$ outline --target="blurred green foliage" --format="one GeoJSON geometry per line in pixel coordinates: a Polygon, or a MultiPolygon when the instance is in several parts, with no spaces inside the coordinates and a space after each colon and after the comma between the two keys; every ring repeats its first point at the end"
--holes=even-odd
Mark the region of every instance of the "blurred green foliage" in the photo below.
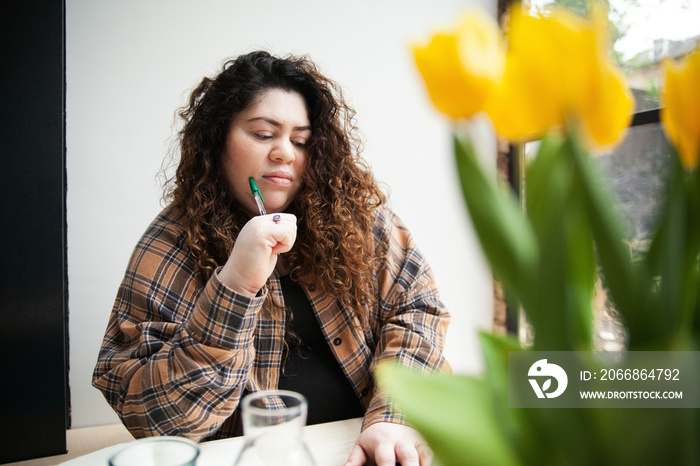
{"type": "Polygon", "coordinates": [[[534,346],[526,349],[514,338],[481,333],[480,340],[486,366],[482,376],[438,375],[425,377],[396,366],[379,366],[376,377],[412,423],[431,445],[439,465],[614,465],[651,464],[700,465],[700,416],[697,409],[526,409],[508,408],[508,351],[592,351],[592,304],[598,272],[602,274],[606,288],[629,333],[628,349],[638,351],[697,351],[700,345],[700,314],[698,256],[700,249],[700,171],[686,172],[674,158],[666,180],[666,195],[649,251],[633,259],[624,243],[624,234],[614,199],[572,132],[561,139],[545,139],[527,170],[527,197],[525,210],[511,192],[503,190],[479,162],[468,139],[455,135],[456,163],[466,204],[478,237],[496,278],[502,283],[508,295],[521,305],[534,329],[534,346]]]}

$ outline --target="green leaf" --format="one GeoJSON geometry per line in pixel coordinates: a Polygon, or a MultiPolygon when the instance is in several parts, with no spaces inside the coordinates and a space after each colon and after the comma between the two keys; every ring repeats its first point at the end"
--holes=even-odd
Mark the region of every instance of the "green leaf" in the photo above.
{"type": "Polygon", "coordinates": [[[592,236],[588,222],[582,188],[574,175],[571,149],[569,145],[547,137],[543,141],[537,156],[528,168],[527,213],[533,225],[541,253],[539,264],[539,280],[535,285],[538,292],[537,300],[526,308],[527,315],[536,330],[534,350],[589,350],[591,345],[592,296],[596,274],[596,267],[592,236]]]}
{"type": "Polygon", "coordinates": [[[615,197],[601,186],[599,179],[594,172],[587,155],[578,144],[574,137],[570,137],[569,142],[575,164],[576,174],[581,185],[585,204],[606,286],[618,311],[623,315],[630,334],[630,350],[643,347],[646,341],[654,337],[663,316],[654,311],[653,300],[649,290],[651,281],[649,274],[645,267],[633,266],[630,251],[626,248],[624,231],[617,214],[613,208],[615,197]]]}
{"type": "Polygon", "coordinates": [[[531,282],[536,276],[536,264],[538,256],[537,244],[531,227],[524,217],[522,210],[514,197],[498,186],[495,177],[486,174],[474,153],[471,144],[455,135],[455,157],[463,194],[477,235],[494,273],[503,285],[506,291],[522,302],[531,300],[533,288],[531,282]]]}
{"type": "Polygon", "coordinates": [[[485,362],[485,380],[492,395],[493,402],[492,407],[495,416],[500,426],[500,430],[505,433],[509,441],[521,456],[538,441],[533,437],[533,431],[528,428],[530,422],[528,418],[528,410],[509,408],[508,384],[508,353],[512,351],[522,351],[523,349],[515,337],[494,335],[490,333],[480,332],[479,339],[485,362]]]}
{"type": "Polygon", "coordinates": [[[517,339],[511,336],[501,336],[490,333],[480,332],[479,335],[480,346],[484,357],[488,380],[494,394],[498,400],[508,400],[507,388],[508,384],[507,375],[508,352],[513,351],[521,351],[522,349],[517,339]]]}
{"type": "Polygon", "coordinates": [[[682,313],[683,292],[685,287],[685,265],[687,254],[687,228],[688,224],[687,211],[687,203],[683,184],[684,172],[679,163],[675,163],[670,172],[670,177],[667,183],[667,193],[666,200],[661,211],[660,226],[653,239],[648,262],[653,274],[661,277],[657,302],[664,305],[659,313],[663,315],[663,319],[656,330],[655,335],[658,339],[668,338],[679,325],[682,313]]]}
{"type": "Polygon", "coordinates": [[[691,331],[698,299],[698,252],[700,248],[700,196],[697,176],[684,170],[676,157],[671,157],[673,165],[669,171],[666,199],[662,208],[658,228],[653,240],[647,259],[648,266],[654,275],[660,277],[658,291],[658,310],[663,313],[665,326],[659,331],[660,336],[668,338],[675,335],[688,335],[691,331]]]}
{"type": "Polygon", "coordinates": [[[449,375],[444,374],[425,376],[401,366],[385,363],[378,366],[375,373],[380,385],[406,416],[407,421],[417,430],[430,445],[438,462],[445,466],[461,466],[468,464],[503,466],[519,464],[512,448],[501,430],[493,408],[492,396],[488,387],[484,381],[473,377],[449,375]]]}

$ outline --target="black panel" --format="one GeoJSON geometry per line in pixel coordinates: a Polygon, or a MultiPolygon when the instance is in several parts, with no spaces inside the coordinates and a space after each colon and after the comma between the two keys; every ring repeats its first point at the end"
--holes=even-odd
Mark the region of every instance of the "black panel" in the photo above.
{"type": "Polygon", "coordinates": [[[0,414],[0,463],[66,453],[65,430],[67,425],[66,366],[65,182],[64,139],[64,0],[22,0],[4,3],[0,19],[0,45],[2,64],[0,95],[0,161],[0,217],[2,224],[2,248],[0,272],[0,349],[2,356],[0,371],[0,414]]]}
{"type": "Polygon", "coordinates": [[[638,112],[633,115],[633,119],[630,125],[632,127],[644,125],[649,124],[660,123],[660,109],[658,108],[654,109],[643,111],[638,112]]]}

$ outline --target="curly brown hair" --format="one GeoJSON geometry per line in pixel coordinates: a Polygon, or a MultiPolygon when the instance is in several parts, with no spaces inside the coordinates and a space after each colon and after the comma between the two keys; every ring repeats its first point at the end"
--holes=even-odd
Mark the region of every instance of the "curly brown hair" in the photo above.
{"type": "Polygon", "coordinates": [[[297,93],[304,98],[312,131],[307,147],[308,159],[304,172],[302,190],[287,210],[298,217],[297,239],[292,250],[284,256],[291,278],[311,289],[327,293],[354,312],[363,326],[368,325],[365,307],[376,304],[375,268],[383,253],[375,248],[372,231],[375,210],[386,201],[367,164],[360,156],[362,145],[354,123],[355,112],[344,100],[339,86],[321,74],[307,57],[276,58],[263,50],[243,55],[225,63],[221,72],[214,78],[204,78],[191,94],[187,105],[177,112],[185,124],[179,133],[180,159],[175,176],[167,182],[165,196],[184,217],[188,246],[196,257],[196,269],[208,278],[218,266],[226,262],[238,233],[249,217],[234,199],[222,174],[221,161],[227,135],[235,116],[252,104],[267,90],[276,88],[297,93]]]}

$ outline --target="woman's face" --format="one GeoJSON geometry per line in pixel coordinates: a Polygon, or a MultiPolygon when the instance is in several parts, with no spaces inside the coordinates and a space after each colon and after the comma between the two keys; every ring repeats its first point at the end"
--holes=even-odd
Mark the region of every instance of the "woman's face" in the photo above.
{"type": "Polygon", "coordinates": [[[234,118],[228,134],[222,160],[223,171],[231,191],[235,198],[250,215],[259,215],[258,210],[250,189],[249,177],[254,179],[262,194],[267,212],[282,212],[288,207],[302,188],[302,175],[306,165],[307,153],[307,142],[312,135],[305,102],[300,94],[279,89],[270,89],[234,118]]]}

